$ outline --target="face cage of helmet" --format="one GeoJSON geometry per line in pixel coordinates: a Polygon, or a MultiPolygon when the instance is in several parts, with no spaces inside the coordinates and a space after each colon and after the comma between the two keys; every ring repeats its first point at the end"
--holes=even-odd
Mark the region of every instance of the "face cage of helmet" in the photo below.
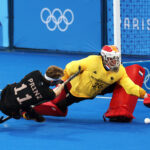
{"type": "Polygon", "coordinates": [[[119,57],[117,56],[113,56],[115,57],[103,57],[103,63],[106,69],[114,72],[118,72],[119,71],[120,61],[119,57]]]}

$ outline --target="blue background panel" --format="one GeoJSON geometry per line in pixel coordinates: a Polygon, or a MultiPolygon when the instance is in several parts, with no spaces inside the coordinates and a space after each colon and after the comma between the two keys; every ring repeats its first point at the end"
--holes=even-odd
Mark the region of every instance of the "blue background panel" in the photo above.
{"type": "Polygon", "coordinates": [[[4,46],[3,45],[3,34],[2,27],[2,23],[0,21],[0,47],[4,46]]]}
{"type": "Polygon", "coordinates": [[[0,0],[0,47],[8,47],[9,45],[8,28],[8,17],[9,19],[8,14],[8,0],[0,0]]]}
{"type": "Polygon", "coordinates": [[[51,0],[53,1],[45,0],[32,0],[28,1],[24,0],[18,1],[19,0],[14,0],[14,46],[17,47],[29,48],[42,49],[61,50],[70,51],[93,52],[91,51],[98,52],[101,47],[101,35],[100,31],[101,27],[100,1],[94,0],[78,0],[74,1],[66,0],[51,0]],[[72,13],[74,18],[71,25],[70,24],[65,32],[60,31],[58,26],[65,29],[65,22],[71,22],[73,16],[68,12],[63,16],[60,15],[60,12],[56,11],[58,8],[63,14],[66,9],[69,9],[72,13]],[[42,16],[44,21],[50,23],[43,23],[41,17],[41,11],[45,8],[50,9],[52,17],[49,12],[45,11],[42,16]],[[49,28],[55,28],[56,24],[56,28],[54,31],[50,31],[49,28]]]}

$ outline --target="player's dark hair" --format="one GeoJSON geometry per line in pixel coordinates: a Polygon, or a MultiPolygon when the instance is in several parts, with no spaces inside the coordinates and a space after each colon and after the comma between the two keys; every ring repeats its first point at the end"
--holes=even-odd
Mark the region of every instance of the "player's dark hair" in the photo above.
{"type": "Polygon", "coordinates": [[[46,71],[46,75],[51,78],[56,79],[57,79],[63,76],[64,74],[63,69],[59,68],[61,67],[53,66],[52,66],[48,67],[48,69],[46,71]]]}

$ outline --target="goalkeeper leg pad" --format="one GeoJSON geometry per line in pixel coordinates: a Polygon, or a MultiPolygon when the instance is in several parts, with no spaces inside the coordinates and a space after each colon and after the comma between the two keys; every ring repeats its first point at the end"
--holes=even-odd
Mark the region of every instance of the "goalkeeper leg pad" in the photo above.
{"type": "MultiPolygon", "coordinates": [[[[110,121],[123,122],[129,122],[133,120],[131,119],[136,118],[133,115],[133,114],[137,101],[138,97],[127,94],[123,88],[119,85],[117,84],[114,90],[112,98],[110,103],[109,108],[105,114],[104,113],[104,118],[109,118],[110,121]]],[[[134,83],[135,83],[140,86],[142,86],[144,80],[145,72],[144,68],[136,64],[137,65],[133,65],[126,67],[126,71],[128,75],[134,83]]]]}
{"type": "Polygon", "coordinates": [[[51,102],[47,102],[42,104],[35,107],[34,108],[35,111],[41,115],[56,116],[65,117],[67,114],[68,110],[67,108],[65,112],[64,112],[59,109],[55,104],[50,101],[51,102]]]}
{"type": "Polygon", "coordinates": [[[61,101],[65,99],[68,92],[71,88],[71,83],[70,82],[66,85],[65,86],[60,95],[59,94],[56,98],[51,101],[55,104],[56,104],[61,101]]]}
{"type": "Polygon", "coordinates": [[[39,105],[34,108],[36,112],[42,115],[57,116],[61,116],[63,117],[67,115],[68,110],[67,108],[64,110],[63,111],[59,108],[58,108],[56,104],[58,104],[58,103],[66,98],[67,91],[70,90],[71,86],[71,85],[69,82],[62,91],[61,94],[51,101],[44,103],[39,105]]]}

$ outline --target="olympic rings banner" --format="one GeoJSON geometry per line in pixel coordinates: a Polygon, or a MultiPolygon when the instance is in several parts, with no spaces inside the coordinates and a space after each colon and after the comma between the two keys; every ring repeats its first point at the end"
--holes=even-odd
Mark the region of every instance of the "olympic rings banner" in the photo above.
{"type": "Polygon", "coordinates": [[[14,47],[39,49],[58,50],[68,51],[91,52],[98,52],[101,48],[101,18],[100,1],[94,0],[78,0],[74,1],[66,0],[50,0],[52,1],[46,0],[31,0],[29,1],[25,0],[17,1],[19,0],[14,0],[14,47]]]}
{"type": "Polygon", "coordinates": [[[136,61],[138,62],[127,62],[122,64],[125,66],[130,66],[128,65],[138,64],[144,68],[145,70],[145,77],[143,85],[143,87],[149,94],[150,92],[150,61],[138,61],[140,62],[136,61]]]}

